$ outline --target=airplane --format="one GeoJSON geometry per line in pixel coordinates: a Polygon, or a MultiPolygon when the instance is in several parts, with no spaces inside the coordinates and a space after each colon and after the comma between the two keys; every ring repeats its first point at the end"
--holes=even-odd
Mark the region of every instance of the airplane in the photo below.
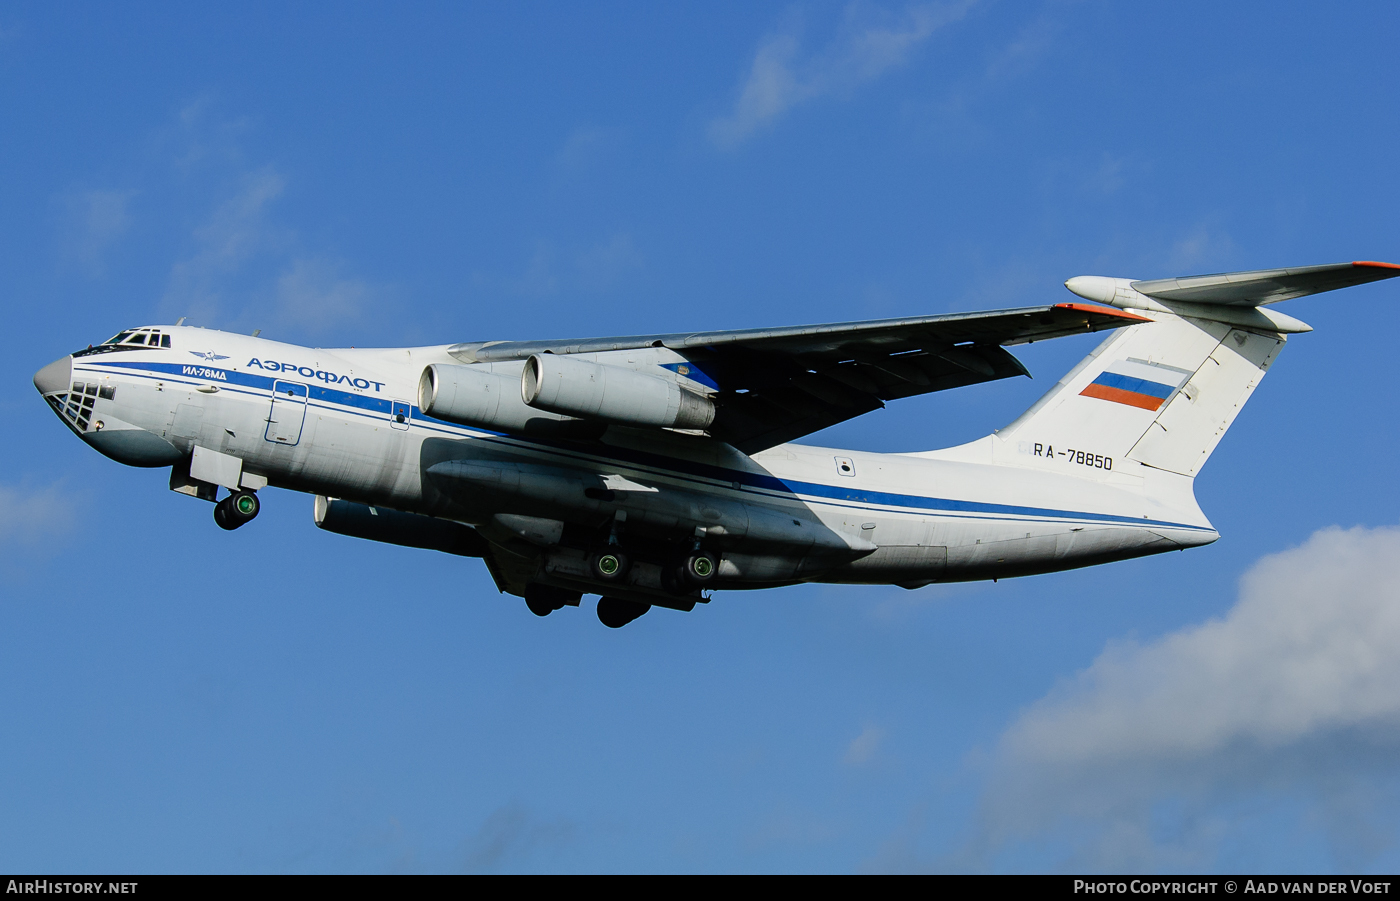
{"type": "Polygon", "coordinates": [[[1081,276],[1064,283],[1081,301],[993,311],[780,328],[565,340],[487,341],[395,349],[313,348],[178,324],[128,329],[42,368],[33,383],[65,424],[91,448],[125,465],[169,469],[169,489],[212,503],[216,525],[233,531],[258,516],[261,490],[268,486],[312,494],[317,527],[341,535],[483,559],[498,588],[543,617],[596,593],[598,619],[616,629],[657,607],[689,611],[719,590],[761,589],[807,582],[920,586],[1048,573],[1209,544],[1219,537],[1195,500],[1193,481],[1288,339],[1312,327],[1268,307],[1275,302],[1399,276],[1395,263],[1351,263],[1150,280],[1081,276]],[[1030,373],[1006,347],[1098,330],[1108,337],[1017,420],[979,440],[940,450],[884,454],[803,445],[794,440],[902,398],[1030,373]]]}

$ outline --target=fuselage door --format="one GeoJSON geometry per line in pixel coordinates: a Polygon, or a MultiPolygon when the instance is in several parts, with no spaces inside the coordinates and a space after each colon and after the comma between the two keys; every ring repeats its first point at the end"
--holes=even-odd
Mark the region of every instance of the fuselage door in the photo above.
{"type": "Polygon", "coordinates": [[[299,383],[277,380],[274,384],[272,403],[265,435],[265,440],[294,447],[299,442],[305,417],[308,394],[307,386],[299,383]]]}
{"type": "Polygon", "coordinates": [[[411,413],[411,405],[402,401],[392,401],[391,410],[390,424],[392,428],[400,430],[406,430],[409,428],[411,413]]]}

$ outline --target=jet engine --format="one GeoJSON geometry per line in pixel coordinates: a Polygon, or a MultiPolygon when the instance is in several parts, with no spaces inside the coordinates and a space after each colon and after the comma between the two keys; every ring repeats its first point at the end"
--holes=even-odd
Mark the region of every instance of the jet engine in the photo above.
{"type": "Polygon", "coordinates": [[[597,419],[635,426],[704,430],[711,424],[715,415],[714,404],[710,399],[684,389],[672,381],[616,366],[610,366],[553,354],[535,354],[526,361],[521,383],[521,395],[524,402],[534,408],[574,417],[597,419]]]}
{"type": "Polygon", "coordinates": [[[454,423],[510,432],[524,431],[533,426],[543,425],[541,419],[553,423],[568,421],[568,417],[526,406],[521,399],[520,378],[513,373],[509,374],[494,371],[491,365],[465,365],[433,364],[426,367],[420,379],[419,392],[419,409],[429,416],[454,423]]]}

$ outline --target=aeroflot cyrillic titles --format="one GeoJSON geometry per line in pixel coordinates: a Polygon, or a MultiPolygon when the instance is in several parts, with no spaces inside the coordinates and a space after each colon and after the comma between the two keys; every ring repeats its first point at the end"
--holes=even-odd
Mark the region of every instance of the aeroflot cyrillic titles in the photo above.
{"type": "MultiPolygon", "coordinates": [[[[385,383],[322,370],[307,366],[298,366],[297,364],[272,361],[263,361],[252,357],[247,365],[251,368],[258,368],[267,371],[296,373],[304,378],[317,380],[327,383],[337,383],[365,390],[373,386],[375,391],[381,391],[385,383]]],[[[227,359],[227,357],[215,357],[215,359],[227,359]]]]}

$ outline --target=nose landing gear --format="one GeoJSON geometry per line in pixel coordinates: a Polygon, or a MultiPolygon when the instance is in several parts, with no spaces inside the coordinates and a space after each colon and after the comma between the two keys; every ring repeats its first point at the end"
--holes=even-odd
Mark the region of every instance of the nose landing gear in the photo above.
{"type": "Polygon", "coordinates": [[[235,530],[255,518],[260,510],[260,503],[255,493],[246,489],[240,489],[216,504],[214,510],[214,518],[217,525],[226,530],[235,530]]]}

